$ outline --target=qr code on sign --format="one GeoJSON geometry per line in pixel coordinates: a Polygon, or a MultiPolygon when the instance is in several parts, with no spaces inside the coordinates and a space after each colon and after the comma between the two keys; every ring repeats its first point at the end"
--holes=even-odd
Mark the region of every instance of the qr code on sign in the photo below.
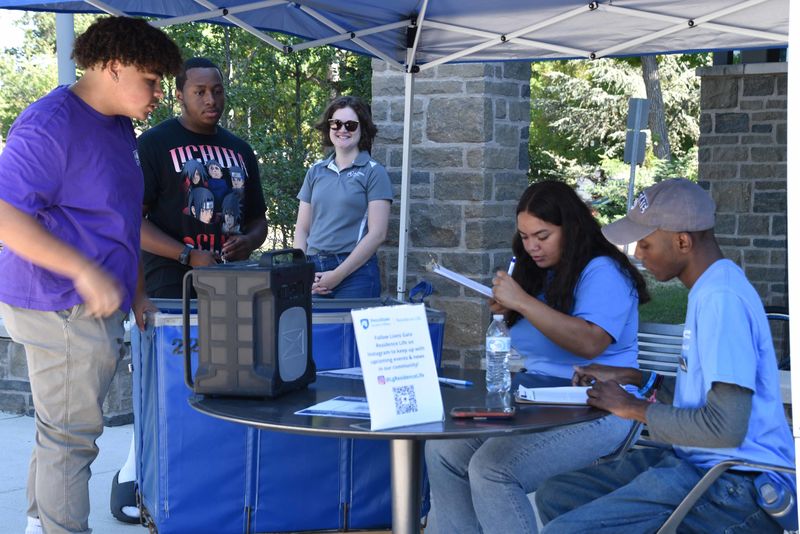
{"type": "Polygon", "coordinates": [[[393,387],[394,398],[396,414],[401,415],[411,413],[416,413],[418,410],[414,387],[412,386],[402,386],[398,387],[393,387]]]}

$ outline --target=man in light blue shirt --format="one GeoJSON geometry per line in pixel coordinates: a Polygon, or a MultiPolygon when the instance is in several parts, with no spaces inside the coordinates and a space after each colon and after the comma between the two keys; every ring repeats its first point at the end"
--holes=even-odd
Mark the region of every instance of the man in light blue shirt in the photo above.
{"type": "MultiPolygon", "coordinates": [[[[706,192],[690,180],[665,180],[645,190],[624,218],[604,228],[604,235],[618,245],[637,241],[636,256],[660,282],[677,277],[690,291],[679,367],[675,381],[646,372],[593,364],[576,370],[574,383],[595,385],[588,392],[590,404],[622,417],[646,422],[653,439],[673,445],[666,449],[641,449],[630,452],[620,460],[551,478],[538,490],[536,500],[547,533],[594,532],[632,533],[655,532],[708,469],[723,460],[739,460],[794,468],[793,439],[783,414],[776,361],[768,324],[759,296],[735,264],[723,257],[713,233],[715,204],[706,192]],[[621,383],[639,384],[648,401],[636,398],[617,386],[621,383]]],[[[758,504],[758,487],[765,483],[796,500],[796,478],[775,470],[764,473],[750,466],[728,470],[703,496],[685,518],[681,529],[697,532],[781,532],[784,528],[758,504]]],[[[786,515],[796,519],[796,510],[786,515]]]]}

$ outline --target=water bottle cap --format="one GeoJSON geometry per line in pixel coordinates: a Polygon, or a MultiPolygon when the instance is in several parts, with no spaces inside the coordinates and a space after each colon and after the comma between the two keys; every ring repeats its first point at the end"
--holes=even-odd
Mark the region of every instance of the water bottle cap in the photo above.
{"type": "Polygon", "coordinates": [[[503,314],[493,314],[493,319],[496,321],[502,321],[504,318],[503,314]]]}

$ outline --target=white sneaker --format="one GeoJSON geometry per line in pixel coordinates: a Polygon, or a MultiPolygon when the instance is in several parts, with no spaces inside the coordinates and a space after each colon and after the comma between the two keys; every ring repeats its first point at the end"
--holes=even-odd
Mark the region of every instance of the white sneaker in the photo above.
{"type": "Polygon", "coordinates": [[[27,519],[27,524],[25,534],[43,534],[42,524],[39,518],[35,518],[28,516],[27,519]]]}

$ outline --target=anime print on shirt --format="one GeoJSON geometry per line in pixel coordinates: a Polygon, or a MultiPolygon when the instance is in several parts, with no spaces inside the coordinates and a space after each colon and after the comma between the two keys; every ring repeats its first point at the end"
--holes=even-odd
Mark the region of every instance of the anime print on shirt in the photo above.
{"type": "MultiPolygon", "coordinates": [[[[173,239],[202,250],[208,250],[220,254],[224,243],[231,235],[245,232],[249,222],[263,217],[266,210],[256,156],[248,143],[221,127],[212,135],[194,133],[183,127],[178,119],[169,119],[143,133],[137,141],[145,185],[143,201],[149,222],[173,239]]],[[[179,286],[187,267],[180,265],[176,258],[167,258],[142,251],[148,293],[167,287],[179,286]]]]}
{"type": "MultiPolygon", "coordinates": [[[[224,167],[215,159],[210,159],[204,163],[195,159],[189,159],[184,162],[181,168],[182,186],[185,197],[185,206],[182,210],[181,223],[183,242],[203,250],[211,250],[219,255],[221,248],[228,236],[240,233],[241,215],[243,210],[245,174],[244,167],[237,165],[224,167]]],[[[171,156],[174,161],[177,154],[181,150],[177,147],[171,151],[171,156]]],[[[213,150],[221,147],[208,147],[213,150]]]]}
{"type": "Polygon", "coordinates": [[[171,119],[153,128],[139,138],[140,155],[145,176],[145,203],[150,221],[173,238],[201,250],[211,250],[219,255],[225,241],[229,236],[240,232],[243,224],[263,209],[263,198],[257,174],[258,170],[253,152],[247,143],[222,128],[214,135],[201,135],[185,130],[177,120],[171,119]]]}

